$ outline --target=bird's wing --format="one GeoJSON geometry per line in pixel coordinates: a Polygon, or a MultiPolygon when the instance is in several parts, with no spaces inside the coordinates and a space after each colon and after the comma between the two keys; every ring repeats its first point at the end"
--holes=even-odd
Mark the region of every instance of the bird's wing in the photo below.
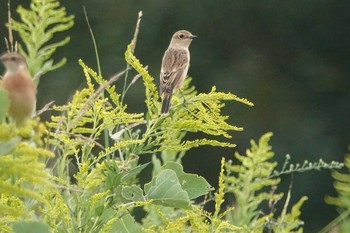
{"type": "Polygon", "coordinates": [[[163,58],[160,76],[160,92],[162,93],[166,91],[167,92],[171,92],[179,81],[180,80],[182,75],[188,64],[188,59],[187,52],[186,50],[169,48],[165,53],[163,58]]]}

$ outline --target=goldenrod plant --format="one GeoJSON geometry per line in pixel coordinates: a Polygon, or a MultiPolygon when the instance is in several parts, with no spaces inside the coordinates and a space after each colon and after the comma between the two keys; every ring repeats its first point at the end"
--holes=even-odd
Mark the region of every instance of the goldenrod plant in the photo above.
{"type": "MultiPolygon", "coordinates": [[[[214,87],[207,93],[198,93],[188,77],[181,93],[177,92],[173,95],[171,111],[166,115],[160,115],[160,100],[154,79],[135,55],[136,41],[141,18],[140,14],[134,37],[125,52],[126,69],[109,79],[104,78],[99,67],[97,72],[82,60],[78,60],[87,84],[76,92],[67,104],[53,106],[54,113],[49,121],[44,124],[37,118],[20,127],[2,121],[0,129],[0,227],[3,232],[172,232],[269,232],[302,232],[301,207],[307,197],[303,197],[289,209],[291,189],[284,194],[275,192],[280,180],[279,175],[315,169],[332,169],[341,167],[340,163],[306,163],[301,166],[290,166],[288,158],[280,172],[269,143],[271,133],[264,134],[258,143],[252,141],[252,146],[245,155],[236,154],[228,161],[222,158],[217,189],[213,188],[204,177],[186,172],[182,164],[182,157],[190,155],[190,148],[202,146],[227,147],[232,148],[236,145],[229,141],[232,131],[243,131],[242,127],[233,126],[227,121],[229,117],[222,114],[222,110],[229,101],[254,106],[251,102],[234,94],[221,92],[214,87]],[[132,90],[132,84],[141,79],[144,83],[146,112],[131,113],[124,101],[125,93],[132,90]],[[144,185],[139,182],[139,175],[146,169],[152,169],[152,175],[144,185]],[[284,200],[284,208],[278,212],[273,209],[274,203],[284,200]],[[259,209],[270,202],[271,212],[263,214],[259,209]],[[123,92],[117,92],[114,84],[119,85],[124,76],[123,92]],[[207,202],[214,202],[215,209],[211,212],[205,209],[207,202]],[[143,163],[139,160],[143,156],[152,156],[151,162],[143,163]],[[136,71],[136,75],[128,82],[131,70],[136,71]],[[227,201],[228,195],[234,196],[234,204],[227,201]],[[143,210],[143,217],[137,217],[135,211],[143,210]],[[185,134],[191,134],[190,140],[185,134]]],[[[67,16],[57,0],[32,0],[30,9],[18,8],[21,21],[12,21],[14,27],[25,45],[26,57],[33,73],[49,71],[64,64],[65,59],[53,65],[51,56],[55,49],[66,43],[69,39],[65,39],[60,42],[51,42],[56,32],[68,30],[72,25],[73,16],[67,16]],[[44,31],[43,41],[32,41],[26,37],[41,38],[44,31]],[[36,62],[37,57],[43,54],[43,60],[36,62]],[[46,23],[38,18],[46,18],[46,23]],[[49,27],[53,22],[57,27],[49,27]]],[[[6,108],[6,96],[0,92],[0,104],[6,108]]],[[[5,112],[0,112],[0,117],[4,118],[5,112]]]]}
{"type": "Polygon", "coordinates": [[[41,138],[45,132],[45,126],[36,119],[28,122],[25,126],[19,127],[10,124],[2,123],[0,125],[0,202],[0,229],[4,232],[12,232],[11,229],[12,224],[21,219],[31,219],[33,216],[33,211],[44,207],[50,205],[49,199],[45,198],[46,191],[54,186],[53,180],[49,172],[45,168],[45,159],[54,156],[52,152],[43,148],[43,143],[41,138]]]}
{"type": "MultiPolygon", "coordinates": [[[[279,216],[274,212],[263,214],[259,209],[264,204],[272,209],[274,204],[282,199],[284,193],[275,193],[274,191],[280,182],[280,178],[273,175],[278,163],[272,160],[274,155],[268,142],[273,133],[267,133],[261,137],[258,143],[251,141],[251,149],[246,150],[246,155],[241,155],[236,152],[234,156],[241,164],[234,165],[231,159],[226,165],[227,174],[225,178],[227,192],[233,194],[235,199],[235,208],[227,216],[228,220],[237,224],[243,228],[243,232],[263,232],[264,229],[270,229],[274,232],[302,232],[302,227],[303,223],[300,219],[300,209],[302,204],[308,197],[302,197],[299,202],[292,207],[292,213],[287,213],[285,208],[279,216]]],[[[289,204],[287,200],[286,206],[289,204]]]]}
{"type": "Polygon", "coordinates": [[[325,201],[329,204],[337,207],[339,212],[339,216],[330,223],[321,231],[322,233],[331,232],[350,232],[350,154],[347,154],[345,157],[344,163],[348,173],[342,173],[337,171],[333,171],[332,174],[334,180],[334,186],[338,194],[338,197],[326,196],[325,201]]]}
{"type": "Polygon", "coordinates": [[[74,23],[74,16],[68,16],[64,7],[60,5],[60,2],[56,0],[32,0],[29,9],[24,8],[20,4],[17,8],[17,12],[20,17],[20,20],[11,19],[12,29],[18,33],[23,43],[19,43],[18,46],[19,52],[25,57],[31,74],[36,78],[35,80],[38,85],[40,78],[39,77],[49,71],[51,71],[63,66],[66,62],[66,58],[62,58],[60,61],[56,62],[52,59],[52,56],[58,48],[63,46],[70,42],[70,37],[68,36],[63,39],[57,41],[53,40],[57,33],[65,31],[71,28],[74,23]]]}

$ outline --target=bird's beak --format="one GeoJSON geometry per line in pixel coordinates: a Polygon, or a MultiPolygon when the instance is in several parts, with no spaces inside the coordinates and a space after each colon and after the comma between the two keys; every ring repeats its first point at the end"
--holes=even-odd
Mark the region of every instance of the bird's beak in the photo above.
{"type": "Polygon", "coordinates": [[[191,35],[190,38],[191,39],[197,38],[197,36],[195,35],[191,35]]]}

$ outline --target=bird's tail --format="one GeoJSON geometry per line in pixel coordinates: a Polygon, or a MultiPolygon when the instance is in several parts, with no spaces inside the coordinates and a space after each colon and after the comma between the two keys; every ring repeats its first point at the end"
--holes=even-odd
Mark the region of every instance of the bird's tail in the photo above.
{"type": "Polygon", "coordinates": [[[164,93],[162,103],[161,114],[167,114],[169,110],[171,97],[172,97],[172,93],[164,93]]]}

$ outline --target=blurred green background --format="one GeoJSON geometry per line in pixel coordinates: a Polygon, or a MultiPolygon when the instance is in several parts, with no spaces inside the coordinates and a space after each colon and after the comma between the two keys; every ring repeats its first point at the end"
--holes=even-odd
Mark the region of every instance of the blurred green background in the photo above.
{"type": "MultiPolygon", "coordinates": [[[[187,172],[194,172],[206,177],[212,185],[216,185],[219,166],[220,156],[231,157],[234,151],[245,152],[251,138],[258,139],[264,132],[271,131],[275,134],[271,143],[279,162],[283,162],[286,154],[290,154],[294,163],[301,163],[305,160],[316,161],[320,158],[326,161],[342,161],[350,141],[350,44],[350,1],[312,0],[277,1],[227,0],[168,1],[160,0],[137,1],[127,0],[65,0],[60,3],[65,6],[69,14],[75,14],[75,26],[70,31],[59,36],[71,35],[71,42],[56,52],[55,56],[57,60],[63,56],[68,58],[68,63],[63,68],[47,74],[41,79],[38,97],[38,109],[53,99],[58,104],[64,104],[75,91],[84,85],[84,77],[78,62],[79,57],[97,71],[92,41],[83,15],[83,6],[85,6],[98,44],[103,75],[107,78],[125,67],[124,52],[133,35],[138,11],[143,10],[143,15],[136,51],[136,55],[144,65],[148,65],[150,73],[155,77],[157,84],[162,56],[174,32],[180,29],[187,29],[199,37],[191,45],[191,66],[189,72],[199,92],[208,92],[214,84],[220,91],[231,92],[254,102],[255,107],[251,108],[238,103],[228,103],[224,113],[231,116],[229,121],[235,125],[244,127],[244,132],[234,132],[232,141],[238,145],[234,150],[208,147],[194,149],[188,152],[183,163],[187,172]]],[[[336,209],[324,203],[324,195],[335,195],[329,170],[285,176],[279,190],[285,192],[293,179],[292,202],[297,201],[302,195],[308,195],[309,199],[302,209],[302,218],[305,222],[305,232],[317,232],[337,215],[336,209]]],[[[126,97],[130,111],[145,111],[143,84],[140,79],[128,93],[126,97]]],[[[5,0],[0,6],[0,34],[2,38],[8,35],[4,25],[7,19],[5,0]]],[[[15,6],[19,3],[27,7],[29,1],[12,1],[13,18],[18,18],[15,12],[15,6]]],[[[0,42],[0,51],[5,51],[5,43],[0,42]]],[[[119,81],[116,85],[121,86],[123,82],[119,81]]]]}

